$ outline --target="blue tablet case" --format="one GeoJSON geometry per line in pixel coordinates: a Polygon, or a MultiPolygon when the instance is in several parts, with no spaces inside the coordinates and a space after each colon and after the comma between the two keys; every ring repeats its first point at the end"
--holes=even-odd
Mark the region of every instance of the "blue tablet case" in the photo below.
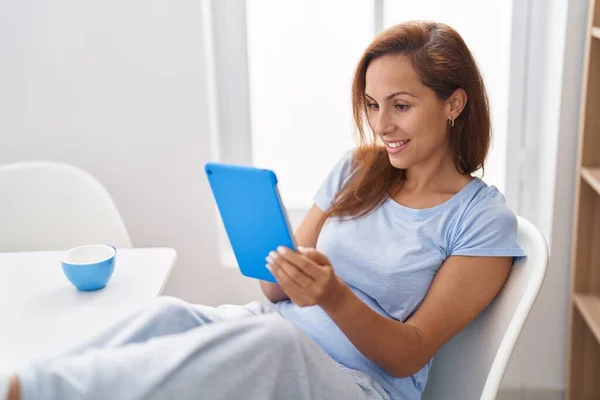
{"type": "Polygon", "coordinates": [[[272,282],[276,282],[275,278],[265,267],[267,255],[281,245],[295,249],[293,238],[282,202],[277,187],[277,178],[273,171],[253,167],[210,162],[205,165],[205,171],[239,267],[243,275],[250,277],[272,282]]]}

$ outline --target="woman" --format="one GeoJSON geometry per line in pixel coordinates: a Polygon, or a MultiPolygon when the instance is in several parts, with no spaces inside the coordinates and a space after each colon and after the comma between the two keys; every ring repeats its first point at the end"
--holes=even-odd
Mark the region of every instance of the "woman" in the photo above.
{"type": "Polygon", "coordinates": [[[131,399],[192,398],[221,399],[419,399],[426,383],[431,360],[439,348],[474,319],[496,296],[509,274],[514,260],[525,255],[516,242],[517,222],[498,191],[470,174],[483,167],[490,140],[490,120],[485,89],[474,59],[460,36],[452,28],[440,23],[412,22],[396,26],[380,34],[367,49],[358,64],[353,83],[353,112],[363,145],[341,159],[318,191],[315,202],[296,233],[298,252],[283,248],[270,254],[266,262],[279,284],[260,282],[263,291],[271,303],[211,308],[163,298],[84,347],[58,358],[41,362],[19,371],[10,379],[10,399],[36,399],[115,398],[131,399]]]}

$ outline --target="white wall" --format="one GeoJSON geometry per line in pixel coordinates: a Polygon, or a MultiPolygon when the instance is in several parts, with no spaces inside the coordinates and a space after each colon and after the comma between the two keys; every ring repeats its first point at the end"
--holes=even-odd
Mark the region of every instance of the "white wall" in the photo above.
{"type": "Polygon", "coordinates": [[[532,6],[529,11],[530,25],[528,48],[524,111],[522,124],[527,152],[523,158],[527,163],[521,167],[524,173],[520,213],[538,226],[548,241],[550,248],[550,262],[544,285],[513,355],[503,383],[504,388],[525,388],[564,389],[566,368],[565,363],[567,339],[569,279],[577,139],[584,44],[586,36],[587,10],[588,0],[530,0],[532,6]]]}
{"type": "Polygon", "coordinates": [[[0,0],[0,164],[21,160],[44,159],[64,161],[84,168],[97,177],[110,191],[122,213],[135,246],[172,246],[178,250],[179,258],[166,289],[167,293],[206,304],[235,303],[261,298],[256,281],[242,278],[238,271],[218,267],[214,209],[202,166],[211,157],[209,137],[206,88],[201,0],[184,0],[173,2],[147,0],[84,2],[73,0],[58,0],[50,2],[0,0]]]}

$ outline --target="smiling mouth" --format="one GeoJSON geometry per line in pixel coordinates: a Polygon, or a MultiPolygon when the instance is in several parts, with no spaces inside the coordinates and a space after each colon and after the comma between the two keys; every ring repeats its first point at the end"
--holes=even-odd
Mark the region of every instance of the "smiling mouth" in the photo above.
{"type": "Polygon", "coordinates": [[[387,148],[392,149],[397,149],[403,146],[404,146],[410,142],[410,139],[405,139],[407,140],[403,140],[391,142],[386,142],[386,144],[387,148]]]}

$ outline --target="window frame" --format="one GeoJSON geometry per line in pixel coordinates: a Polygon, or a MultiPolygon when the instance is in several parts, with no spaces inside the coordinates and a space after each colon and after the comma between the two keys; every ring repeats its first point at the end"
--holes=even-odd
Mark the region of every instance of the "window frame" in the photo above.
{"type": "MultiPolygon", "coordinates": [[[[215,0],[202,0],[204,54],[207,66],[206,71],[207,88],[211,154],[213,160],[232,163],[252,164],[252,146],[250,88],[248,67],[246,5],[246,0],[219,1],[215,0]],[[235,112],[236,118],[228,117],[235,112]]],[[[513,1],[510,73],[509,79],[510,91],[507,127],[507,146],[505,196],[509,205],[518,215],[523,207],[523,195],[536,196],[532,193],[525,193],[524,189],[529,178],[536,175],[536,166],[528,162],[530,152],[526,145],[525,134],[527,130],[524,108],[528,103],[526,82],[528,82],[528,52],[531,18],[531,0],[513,1]]],[[[215,206],[215,222],[219,234],[220,260],[223,267],[234,268],[238,267],[215,206]]],[[[373,0],[375,35],[383,29],[384,0],[373,0]]],[[[287,209],[292,228],[296,228],[308,209],[287,209]]]]}

